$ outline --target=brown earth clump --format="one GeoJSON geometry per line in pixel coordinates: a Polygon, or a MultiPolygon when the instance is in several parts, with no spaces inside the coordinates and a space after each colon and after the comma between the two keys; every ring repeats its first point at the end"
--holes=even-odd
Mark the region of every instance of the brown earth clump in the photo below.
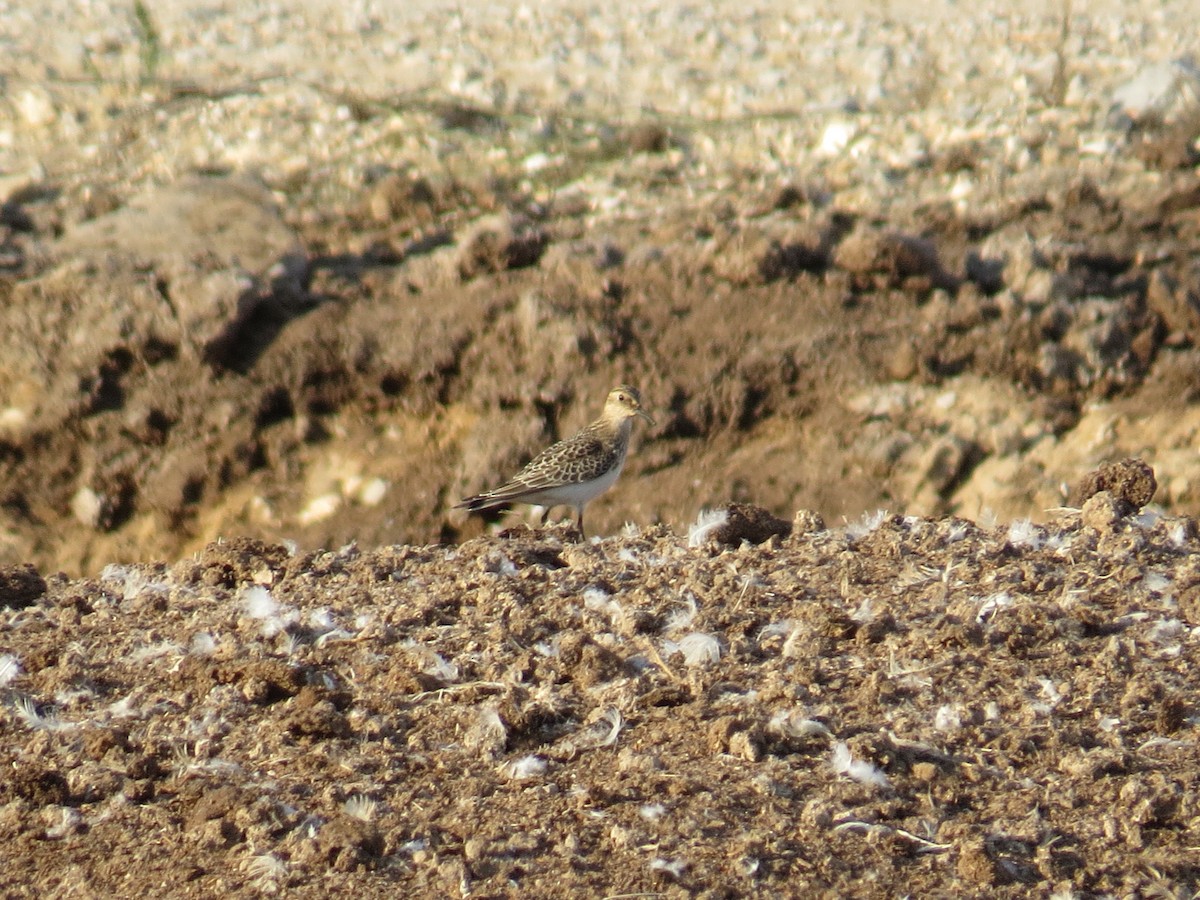
{"type": "Polygon", "coordinates": [[[1107,464],[1088,474],[1081,483],[1078,490],[1079,502],[1085,502],[1101,491],[1106,491],[1122,504],[1127,512],[1139,511],[1150,502],[1157,488],[1157,483],[1153,470],[1143,460],[1131,458],[1107,464]]]}

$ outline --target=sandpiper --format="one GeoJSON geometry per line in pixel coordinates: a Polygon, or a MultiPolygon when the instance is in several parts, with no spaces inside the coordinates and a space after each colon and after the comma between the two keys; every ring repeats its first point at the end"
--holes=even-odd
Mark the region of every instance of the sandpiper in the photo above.
{"type": "Polygon", "coordinates": [[[541,521],[544,526],[552,508],[559,505],[573,506],[577,514],[576,526],[583,537],[583,511],[586,504],[614,484],[623,467],[628,449],[633,417],[640,416],[653,426],[654,419],[642,409],[640,394],[637,389],[627,385],[620,385],[610,390],[601,417],[573,436],[554,444],[539,454],[515,476],[500,487],[463,500],[455,507],[477,512],[511,502],[519,502],[546,507],[541,521]]]}

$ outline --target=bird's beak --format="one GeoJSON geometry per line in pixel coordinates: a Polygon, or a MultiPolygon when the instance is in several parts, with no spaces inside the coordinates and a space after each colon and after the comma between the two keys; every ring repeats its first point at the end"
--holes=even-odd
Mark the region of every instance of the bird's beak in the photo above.
{"type": "Polygon", "coordinates": [[[648,422],[652,427],[656,424],[655,420],[643,409],[640,408],[636,410],[636,414],[648,422]]]}

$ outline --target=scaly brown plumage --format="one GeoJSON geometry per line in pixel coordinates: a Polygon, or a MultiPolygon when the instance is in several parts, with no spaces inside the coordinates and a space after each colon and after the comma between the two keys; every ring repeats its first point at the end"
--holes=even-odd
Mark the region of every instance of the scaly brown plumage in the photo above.
{"type": "Polygon", "coordinates": [[[621,385],[610,390],[601,416],[574,436],[554,444],[539,454],[514,477],[499,487],[465,499],[455,506],[475,512],[514,502],[544,506],[543,525],[553,506],[568,505],[576,509],[578,530],[583,534],[583,511],[586,504],[612,486],[622,470],[628,449],[633,417],[640,417],[653,425],[655,421],[642,409],[640,393],[629,385],[621,385]]]}

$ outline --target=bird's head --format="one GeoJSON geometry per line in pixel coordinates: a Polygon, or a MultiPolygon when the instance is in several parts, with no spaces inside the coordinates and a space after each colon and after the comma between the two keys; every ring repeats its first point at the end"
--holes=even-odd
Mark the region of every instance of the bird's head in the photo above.
{"type": "Polygon", "coordinates": [[[636,416],[643,418],[651,425],[655,425],[655,420],[642,408],[640,392],[634,387],[627,385],[619,385],[610,391],[606,400],[605,411],[606,415],[619,420],[636,416]]]}

